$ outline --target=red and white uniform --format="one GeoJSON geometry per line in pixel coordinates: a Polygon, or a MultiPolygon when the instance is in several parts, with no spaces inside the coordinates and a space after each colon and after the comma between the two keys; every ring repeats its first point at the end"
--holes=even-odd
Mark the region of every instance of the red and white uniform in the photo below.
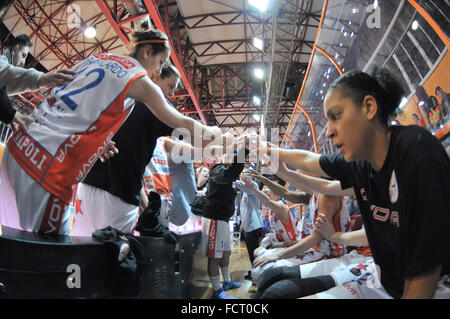
{"type": "Polygon", "coordinates": [[[232,247],[232,243],[230,226],[229,222],[202,217],[202,250],[203,256],[210,258],[223,258],[223,251],[231,251],[232,247]]]}
{"type": "MultiPolygon", "coordinates": [[[[128,203],[104,190],[79,182],[77,191],[76,212],[72,230],[73,235],[82,236],[89,236],[96,230],[111,226],[125,233],[132,233],[136,226],[139,216],[139,207],[128,203]]],[[[158,138],[154,151],[153,156],[146,168],[145,174],[143,178],[144,182],[144,189],[147,195],[151,191],[160,193],[162,201],[161,214],[161,220],[165,222],[168,218],[166,214],[169,208],[171,196],[170,178],[168,168],[168,163],[163,141],[158,138]]]]}
{"type": "Polygon", "coordinates": [[[169,212],[172,202],[172,188],[170,180],[170,175],[168,159],[163,139],[158,138],[152,157],[146,168],[143,178],[145,192],[147,196],[151,192],[157,192],[161,197],[161,215],[160,215],[162,223],[167,226],[169,223],[169,212]]]}
{"type": "MultiPolygon", "coordinates": [[[[7,151],[13,156],[8,159],[16,162],[26,174],[32,178],[35,183],[51,194],[51,198],[41,198],[41,202],[46,201],[51,205],[38,212],[33,204],[26,211],[21,202],[25,199],[19,194],[32,191],[32,189],[24,189],[18,180],[9,180],[10,186],[14,189],[21,227],[24,229],[43,232],[57,232],[61,224],[62,210],[69,204],[72,194],[72,189],[86,174],[98,157],[104,146],[113,136],[127,117],[135,101],[126,98],[128,88],[132,82],[146,74],[145,70],[138,61],[131,57],[107,53],[100,53],[94,57],[90,57],[80,62],[71,69],[77,73],[72,80],[64,86],[53,90],[51,95],[39,105],[37,112],[37,122],[30,125],[28,131],[19,130],[12,135],[7,144],[7,151]],[[33,218],[25,217],[33,214],[33,218]]],[[[10,162],[5,165],[6,171],[14,168],[10,162]]]]}
{"type": "Polygon", "coordinates": [[[75,214],[72,229],[72,235],[77,236],[90,236],[97,230],[110,226],[119,230],[125,233],[133,233],[139,216],[139,207],[126,202],[120,198],[102,189],[83,183],[79,183],[77,189],[75,205],[75,214]]]}
{"type": "MultiPolygon", "coordinates": [[[[309,249],[297,256],[278,260],[275,262],[266,264],[262,267],[259,266],[252,269],[252,278],[258,283],[261,275],[264,271],[272,267],[287,267],[315,262],[327,258],[332,258],[340,256],[345,253],[345,247],[338,245],[323,239],[321,243],[309,249]]],[[[314,224],[317,217],[319,208],[317,195],[313,194],[309,204],[309,208],[303,213],[302,218],[296,228],[301,231],[297,239],[300,240],[310,235],[314,230],[314,224]]],[[[336,231],[345,232],[350,230],[350,219],[347,207],[343,202],[343,198],[341,198],[341,204],[339,209],[333,218],[332,222],[336,231]]],[[[273,249],[268,249],[262,253],[258,253],[258,257],[275,253],[277,250],[285,248],[277,248],[273,249]]]]}
{"type": "Polygon", "coordinates": [[[295,241],[298,235],[298,230],[295,226],[295,222],[290,212],[289,215],[289,220],[286,222],[277,217],[278,216],[269,209],[269,228],[275,232],[270,233],[261,240],[261,244],[264,248],[259,251],[257,255],[258,256],[265,254],[267,250],[266,247],[270,245],[275,242],[284,242],[295,241]]]}
{"type": "MultiPolygon", "coordinates": [[[[300,231],[300,240],[310,235],[314,230],[314,225],[318,215],[318,198],[314,193],[311,198],[309,210],[305,211],[299,224],[298,227],[300,231]]],[[[341,196],[341,204],[339,209],[331,221],[336,232],[345,232],[350,231],[350,218],[348,208],[344,203],[344,198],[341,196]]],[[[327,240],[323,240],[319,245],[314,247],[309,250],[309,254],[313,250],[320,254],[326,258],[332,258],[340,256],[345,253],[345,247],[331,242],[327,240]]],[[[298,258],[302,258],[302,256],[298,256],[298,258]]]]}

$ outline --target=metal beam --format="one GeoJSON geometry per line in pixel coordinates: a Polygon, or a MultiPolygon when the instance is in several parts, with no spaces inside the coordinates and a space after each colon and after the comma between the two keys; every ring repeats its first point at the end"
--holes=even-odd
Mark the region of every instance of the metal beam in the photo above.
{"type": "Polygon", "coordinates": [[[198,98],[194,91],[193,84],[190,78],[187,77],[186,71],[179,58],[177,55],[177,49],[176,51],[172,40],[170,30],[168,30],[168,21],[164,22],[159,11],[155,0],[143,0],[144,3],[155,25],[159,30],[164,31],[169,38],[169,42],[171,49],[171,57],[174,64],[177,68],[182,76],[183,84],[190,96],[196,109],[203,124],[206,124],[206,120],[202,112],[198,98]]]}

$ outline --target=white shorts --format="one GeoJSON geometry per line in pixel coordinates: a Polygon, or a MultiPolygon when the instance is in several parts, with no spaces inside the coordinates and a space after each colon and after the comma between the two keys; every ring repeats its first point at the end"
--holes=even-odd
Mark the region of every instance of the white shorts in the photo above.
{"type": "Polygon", "coordinates": [[[225,221],[219,220],[209,219],[202,216],[202,245],[203,255],[209,258],[222,258],[224,251],[231,251],[232,247],[231,242],[231,233],[229,223],[225,221]]]}
{"type": "Polygon", "coordinates": [[[342,256],[334,258],[321,260],[316,262],[300,265],[300,273],[302,278],[307,278],[327,275],[335,271],[339,271],[352,268],[356,266],[361,263],[368,263],[373,262],[373,257],[360,254],[355,250],[352,250],[351,252],[342,256]]]}
{"type": "Polygon", "coordinates": [[[0,224],[9,227],[29,231],[52,234],[58,234],[69,235],[70,217],[69,206],[64,204],[60,199],[48,192],[23,170],[11,154],[7,148],[5,148],[2,161],[2,181],[0,185],[0,224]]]}
{"type": "MultiPolygon", "coordinates": [[[[361,274],[360,279],[337,286],[315,295],[320,299],[393,299],[384,288],[379,281],[379,276],[372,257],[359,254],[354,250],[349,253],[337,258],[324,260],[317,262],[300,266],[301,277],[304,278],[327,275],[333,272],[353,269],[358,268],[361,274]]],[[[435,293],[434,298],[450,298],[450,279],[447,275],[440,278],[435,293]]]]}
{"type": "MultiPolygon", "coordinates": [[[[254,267],[252,270],[252,277],[258,286],[261,285],[259,281],[263,272],[270,268],[275,267],[289,267],[308,263],[315,262],[325,257],[324,253],[318,251],[313,249],[309,249],[304,253],[302,255],[290,258],[280,259],[275,262],[266,264],[263,266],[254,267]]],[[[258,258],[274,253],[285,248],[276,248],[274,249],[267,249],[263,252],[258,254],[258,258]]]]}
{"type": "Polygon", "coordinates": [[[118,197],[111,194],[106,191],[83,183],[79,183],[77,191],[76,202],[77,210],[75,214],[72,230],[72,234],[76,236],[91,236],[94,231],[110,226],[119,230],[125,233],[132,233],[136,225],[139,214],[139,207],[133,205],[125,202],[118,197]]]}
{"type": "MultiPolygon", "coordinates": [[[[323,292],[316,294],[317,298],[322,299],[393,299],[383,287],[377,288],[370,287],[366,285],[363,285],[357,282],[350,282],[339,286],[335,287],[323,292]]],[[[449,275],[443,275],[439,280],[434,294],[432,299],[450,299],[450,279],[449,275]]]]}

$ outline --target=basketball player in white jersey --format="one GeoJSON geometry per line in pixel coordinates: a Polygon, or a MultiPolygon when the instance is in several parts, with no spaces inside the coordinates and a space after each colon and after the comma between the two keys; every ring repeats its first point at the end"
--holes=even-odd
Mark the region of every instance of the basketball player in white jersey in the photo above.
{"type": "Polygon", "coordinates": [[[320,212],[327,215],[333,220],[333,224],[338,228],[337,230],[347,232],[349,227],[349,217],[347,209],[342,204],[342,198],[320,194],[317,200],[315,194],[310,201],[310,205],[316,206],[304,213],[300,222],[301,233],[297,237],[295,241],[286,248],[268,250],[265,254],[258,256],[253,263],[252,276],[258,285],[261,275],[268,269],[272,267],[282,267],[298,265],[312,262],[327,258],[331,258],[344,254],[344,247],[336,245],[328,241],[319,233],[314,230],[314,220],[320,212]]]}
{"type": "Polygon", "coordinates": [[[160,89],[150,79],[168,59],[170,52],[167,36],[163,32],[151,30],[134,34],[134,47],[128,56],[109,53],[101,53],[80,62],[71,69],[77,73],[68,84],[53,90],[51,95],[38,106],[37,123],[30,124],[28,131],[18,130],[12,135],[7,144],[2,163],[3,181],[0,192],[7,192],[11,199],[16,201],[17,211],[0,212],[0,221],[3,225],[35,232],[58,234],[68,234],[69,213],[66,209],[72,197],[72,189],[85,175],[131,111],[135,100],[142,101],[162,121],[172,128],[181,127],[186,128],[192,135],[205,133],[211,136],[222,136],[219,128],[206,126],[181,114],[168,105],[160,89]]]}

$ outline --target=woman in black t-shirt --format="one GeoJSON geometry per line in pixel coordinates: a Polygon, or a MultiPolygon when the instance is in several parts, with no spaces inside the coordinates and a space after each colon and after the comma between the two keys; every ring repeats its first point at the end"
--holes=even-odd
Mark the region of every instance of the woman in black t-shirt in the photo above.
{"type": "MultiPolygon", "coordinates": [[[[348,72],[337,79],[331,86],[324,101],[324,113],[328,121],[327,136],[339,150],[337,154],[323,155],[301,150],[276,149],[265,143],[260,143],[260,152],[279,156],[279,160],[293,167],[308,171],[320,176],[329,176],[340,181],[343,191],[353,187],[361,212],[368,241],[376,263],[379,268],[382,287],[386,292],[385,297],[401,298],[425,298],[449,296],[448,279],[450,272],[450,243],[447,233],[450,229],[450,211],[448,207],[448,197],[450,193],[450,161],[439,141],[426,130],[417,126],[401,126],[389,127],[388,119],[400,103],[404,91],[393,75],[386,69],[375,68],[371,74],[358,71],[348,72]]],[[[314,185],[306,185],[314,190],[314,185]]]]}

